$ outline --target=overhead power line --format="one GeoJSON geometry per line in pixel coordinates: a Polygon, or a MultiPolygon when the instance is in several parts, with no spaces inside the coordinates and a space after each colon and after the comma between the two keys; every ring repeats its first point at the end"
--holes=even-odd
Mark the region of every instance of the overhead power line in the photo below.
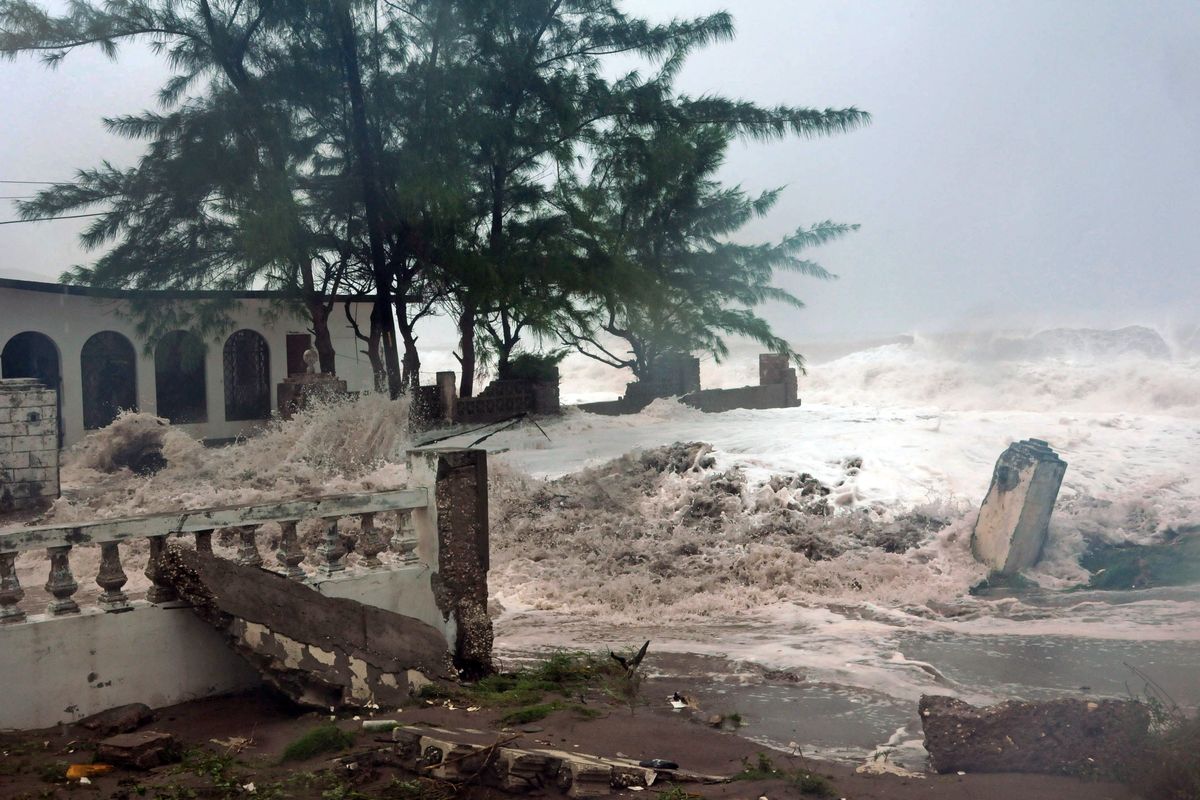
{"type": "Polygon", "coordinates": [[[36,185],[72,185],[76,182],[70,181],[37,181],[15,180],[4,180],[0,179],[0,184],[36,185]]]}
{"type": "Polygon", "coordinates": [[[108,212],[97,212],[94,213],[38,218],[16,220],[0,221],[0,225],[6,225],[59,220],[101,216],[108,212]]]}

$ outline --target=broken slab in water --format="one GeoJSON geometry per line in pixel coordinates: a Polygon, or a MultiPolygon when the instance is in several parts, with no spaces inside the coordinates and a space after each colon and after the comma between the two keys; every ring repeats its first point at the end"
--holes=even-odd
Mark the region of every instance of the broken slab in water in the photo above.
{"type": "Polygon", "coordinates": [[[205,552],[173,546],[165,551],[160,564],[162,577],[204,619],[225,635],[230,645],[262,675],[264,681],[302,705],[323,708],[335,707],[398,706],[410,697],[410,690],[431,681],[451,679],[449,644],[441,632],[422,621],[349,599],[328,597],[304,584],[253,566],[243,566],[205,552]]]}
{"type": "Polygon", "coordinates": [[[1010,445],[997,461],[988,493],[982,504],[972,536],[972,551],[976,558],[996,572],[1011,575],[1036,564],[1041,557],[1047,536],[1049,521],[1067,465],[1044,441],[1030,438],[1010,445]]]}

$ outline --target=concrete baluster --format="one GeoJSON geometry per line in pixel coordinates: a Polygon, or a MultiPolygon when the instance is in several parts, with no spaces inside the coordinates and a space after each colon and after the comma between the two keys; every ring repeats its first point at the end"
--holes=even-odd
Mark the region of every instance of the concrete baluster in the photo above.
{"type": "Polygon", "coordinates": [[[48,606],[49,613],[56,616],[77,613],[81,610],[72,597],[79,588],[71,571],[69,561],[70,545],[46,548],[50,558],[50,569],[49,576],[44,588],[55,598],[48,606]]]}
{"type": "Polygon", "coordinates": [[[317,549],[318,554],[325,563],[320,564],[317,571],[320,576],[329,577],[346,569],[343,559],[346,553],[340,538],[337,518],[329,518],[325,520],[327,526],[324,539],[317,549]]]}
{"type": "Polygon", "coordinates": [[[16,552],[0,553],[0,624],[8,624],[21,622],[25,620],[27,614],[20,607],[20,603],[24,596],[24,591],[21,587],[16,573],[15,560],[17,556],[16,552]]]}
{"type": "Polygon", "coordinates": [[[130,610],[131,606],[123,587],[127,582],[127,576],[120,561],[119,546],[117,541],[100,543],[101,559],[96,582],[103,590],[98,600],[98,606],[109,613],[130,610]]]}
{"type": "Polygon", "coordinates": [[[381,567],[382,563],[378,557],[380,553],[387,549],[387,544],[375,526],[375,513],[366,513],[359,515],[361,530],[358,541],[358,548],[363,557],[362,565],[369,568],[376,568],[381,567]]]}
{"type": "Polygon", "coordinates": [[[256,540],[258,525],[252,525],[239,526],[239,535],[242,542],[238,550],[237,563],[246,566],[259,566],[264,562],[258,550],[256,540]]]}
{"type": "Polygon", "coordinates": [[[411,510],[404,510],[397,513],[399,523],[390,543],[392,549],[400,556],[402,563],[407,564],[415,564],[418,560],[416,552],[418,542],[415,527],[413,523],[411,510]]]}
{"type": "Polygon", "coordinates": [[[211,530],[202,530],[194,532],[195,542],[195,548],[197,552],[201,552],[211,554],[213,553],[212,542],[212,537],[213,531],[211,530]]]}
{"type": "Polygon", "coordinates": [[[164,535],[148,537],[150,550],[147,566],[144,574],[153,584],[147,592],[146,599],[151,603],[158,604],[170,602],[177,599],[177,595],[174,589],[162,579],[160,563],[167,537],[164,535]]]}
{"type": "Polygon", "coordinates": [[[276,554],[277,559],[285,568],[285,574],[289,577],[295,579],[302,579],[306,576],[304,571],[299,565],[304,561],[304,553],[299,544],[297,533],[297,520],[280,522],[281,533],[280,548],[276,554]]]}

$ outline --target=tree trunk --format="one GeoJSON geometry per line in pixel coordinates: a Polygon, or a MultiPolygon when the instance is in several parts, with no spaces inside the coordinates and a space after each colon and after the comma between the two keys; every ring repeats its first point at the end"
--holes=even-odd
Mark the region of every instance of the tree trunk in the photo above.
{"type": "Polygon", "coordinates": [[[462,312],[458,320],[461,356],[460,361],[461,370],[459,396],[465,398],[473,396],[474,376],[476,365],[475,330],[476,313],[474,307],[464,299],[462,312]]]}
{"type": "Polygon", "coordinates": [[[397,322],[404,348],[402,364],[402,382],[406,391],[420,387],[420,359],[412,324],[408,318],[404,298],[397,298],[396,305],[396,314],[397,322]]]}
{"type": "Polygon", "coordinates": [[[310,294],[307,305],[313,328],[315,347],[319,356],[320,372],[330,374],[336,374],[335,361],[335,352],[331,340],[328,324],[329,309],[322,298],[310,294]]]}
{"type": "Polygon", "coordinates": [[[371,265],[375,284],[375,298],[371,315],[372,337],[378,332],[383,350],[386,383],[390,396],[395,397],[401,393],[401,373],[396,342],[391,292],[392,279],[384,249],[383,203],[372,149],[358,58],[356,34],[348,0],[332,0],[330,5],[338,35],[343,71],[351,106],[351,139],[362,184],[363,201],[366,213],[371,265]]]}
{"type": "Polygon", "coordinates": [[[520,339],[519,326],[515,329],[512,325],[509,314],[502,308],[500,312],[501,328],[501,335],[496,343],[497,355],[497,375],[502,378],[507,375],[512,353],[520,339]]]}

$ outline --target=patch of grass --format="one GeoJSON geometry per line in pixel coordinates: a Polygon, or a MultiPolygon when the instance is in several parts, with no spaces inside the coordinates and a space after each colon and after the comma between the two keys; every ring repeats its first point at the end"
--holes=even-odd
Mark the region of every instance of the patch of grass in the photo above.
{"type": "Polygon", "coordinates": [[[820,775],[804,771],[795,771],[788,779],[790,783],[798,788],[802,793],[819,797],[830,797],[835,796],[834,788],[828,779],[820,775]]]}
{"type": "Polygon", "coordinates": [[[307,732],[288,745],[281,757],[282,762],[306,760],[321,754],[341,751],[353,745],[355,739],[353,735],[340,729],[334,724],[326,723],[307,732]]]}
{"type": "Polygon", "coordinates": [[[657,793],[657,800],[698,800],[700,795],[693,794],[688,792],[681,787],[675,785],[671,785],[663,791],[657,793]]]}
{"type": "Polygon", "coordinates": [[[506,725],[516,725],[532,723],[541,720],[563,707],[561,703],[546,703],[529,706],[512,711],[502,716],[499,720],[506,725]]]}
{"type": "Polygon", "coordinates": [[[1161,685],[1143,671],[1131,665],[1126,664],[1135,677],[1144,681],[1144,688],[1140,696],[1134,696],[1135,700],[1144,704],[1149,712],[1150,722],[1149,729],[1139,734],[1140,752],[1133,756],[1124,767],[1125,782],[1142,795],[1160,800],[1195,800],[1200,797],[1200,713],[1186,712],[1161,685]]]}
{"type": "Polygon", "coordinates": [[[556,701],[554,702],[537,704],[517,709],[502,716],[499,721],[506,725],[518,725],[527,724],[541,720],[556,711],[568,709],[580,717],[586,719],[594,719],[604,715],[600,710],[577,704],[568,704],[556,701]]]}
{"type": "Polygon", "coordinates": [[[64,762],[53,762],[40,765],[36,767],[36,771],[40,779],[47,783],[62,783],[67,781],[66,774],[69,765],[64,762]]]}
{"type": "Polygon", "coordinates": [[[754,763],[747,759],[743,759],[743,770],[732,777],[733,781],[783,780],[798,788],[802,793],[819,797],[830,797],[835,795],[833,786],[826,778],[808,770],[788,770],[778,768],[765,753],[759,752],[754,763]]]}
{"type": "Polygon", "coordinates": [[[1200,797],[1200,716],[1186,716],[1180,713],[1167,718],[1159,718],[1153,728],[1148,734],[1143,757],[1126,782],[1144,796],[1164,800],[1195,800],[1200,797]]]}
{"type": "Polygon", "coordinates": [[[549,704],[545,702],[546,696],[552,694],[564,697],[579,697],[594,687],[605,691],[614,682],[625,677],[624,670],[613,660],[605,656],[574,652],[557,652],[542,661],[520,670],[490,675],[473,684],[463,686],[441,685],[427,685],[419,692],[422,699],[449,700],[456,703],[491,708],[525,708],[549,704]]]}

